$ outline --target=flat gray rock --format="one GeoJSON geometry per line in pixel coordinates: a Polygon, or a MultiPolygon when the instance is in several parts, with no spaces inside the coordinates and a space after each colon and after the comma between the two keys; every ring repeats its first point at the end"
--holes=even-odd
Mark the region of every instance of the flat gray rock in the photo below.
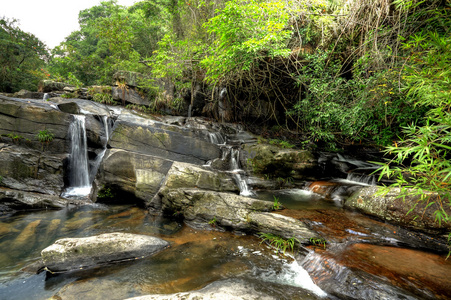
{"type": "Polygon", "coordinates": [[[41,255],[43,262],[49,272],[59,272],[89,267],[101,264],[145,257],[156,253],[169,246],[169,243],[161,239],[155,237],[144,235],[125,233],[108,233],[84,238],[67,238],[58,240],[50,246],[41,251],[41,255]]]}

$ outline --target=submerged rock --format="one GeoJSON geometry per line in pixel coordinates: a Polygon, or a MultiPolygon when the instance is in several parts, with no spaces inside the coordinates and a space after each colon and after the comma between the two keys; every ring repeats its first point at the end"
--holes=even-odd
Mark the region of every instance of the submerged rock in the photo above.
{"type": "Polygon", "coordinates": [[[161,239],[155,237],[144,235],[125,233],[109,233],[82,238],[67,238],[58,240],[52,245],[42,250],[41,255],[44,264],[49,272],[60,272],[94,266],[96,265],[140,258],[154,254],[169,246],[169,243],[161,239]]]}
{"type": "Polygon", "coordinates": [[[172,300],[182,299],[187,300],[222,300],[226,299],[243,300],[269,300],[276,299],[260,291],[258,291],[247,282],[237,279],[228,279],[230,280],[225,280],[214,282],[203,288],[197,291],[187,292],[165,295],[149,295],[131,298],[126,300],[172,300]]]}
{"type": "MultiPolygon", "coordinates": [[[[381,187],[373,186],[368,186],[360,189],[353,194],[344,203],[345,207],[356,209],[366,214],[375,216],[391,223],[418,230],[437,232],[446,232],[451,230],[451,223],[442,222],[440,223],[436,221],[435,211],[440,209],[437,203],[427,206],[438,198],[437,194],[430,193],[424,201],[420,201],[420,195],[409,195],[404,198],[401,195],[401,190],[398,188],[391,188],[385,191],[381,187]]],[[[448,205],[442,205],[448,215],[451,215],[451,207],[448,205]]]]}

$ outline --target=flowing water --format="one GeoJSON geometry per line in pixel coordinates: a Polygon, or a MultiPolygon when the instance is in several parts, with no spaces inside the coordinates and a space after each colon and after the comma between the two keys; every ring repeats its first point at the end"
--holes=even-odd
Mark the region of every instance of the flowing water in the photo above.
{"type": "Polygon", "coordinates": [[[30,212],[0,218],[2,232],[0,240],[0,299],[47,299],[55,294],[63,299],[120,299],[147,294],[180,292],[198,289],[216,280],[231,278],[238,278],[278,299],[319,299],[327,294],[314,284],[305,270],[293,259],[279,255],[255,237],[210,231],[195,230],[171,220],[152,215],[140,208],[128,206],[113,206],[93,205],[68,208],[62,210],[30,212]],[[171,247],[152,257],[139,260],[51,276],[45,273],[35,274],[37,267],[32,265],[39,260],[40,251],[61,237],[82,237],[106,232],[125,232],[146,234],[160,237],[170,242],[171,247]]]}
{"type": "Polygon", "coordinates": [[[86,129],[85,124],[85,115],[73,115],[74,119],[69,128],[69,132],[71,144],[71,150],[69,158],[69,186],[63,194],[62,197],[81,197],[89,195],[91,188],[91,184],[89,176],[86,129]]]}

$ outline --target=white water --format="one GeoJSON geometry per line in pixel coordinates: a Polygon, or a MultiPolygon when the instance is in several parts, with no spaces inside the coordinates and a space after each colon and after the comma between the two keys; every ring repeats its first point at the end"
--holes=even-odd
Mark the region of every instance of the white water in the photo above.
{"type": "Polygon", "coordinates": [[[240,190],[240,195],[243,196],[251,196],[255,194],[250,190],[245,178],[242,177],[240,173],[244,171],[239,167],[239,160],[240,150],[231,148],[230,151],[230,171],[232,172],[236,182],[240,190]]]}
{"type": "Polygon", "coordinates": [[[105,137],[105,141],[103,146],[103,150],[97,155],[95,160],[94,160],[92,168],[90,174],[90,181],[91,183],[94,179],[96,175],[99,168],[100,164],[102,161],[104,156],[107,149],[107,144],[108,144],[111,127],[110,128],[109,120],[108,116],[102,116],[102,122],[104,126],[105,137]]]}
{"type": "Polygon", "coordinates": [[[69,186],[63,194],[63,197],[68,197],[72,196],[79,197],[83,197],[89,195],[91,187],[89,176],[86,129],[85,126],[85,116],[81,115],[73,115],[74,119],[69,128],[69,133],[71,141],[71,152],[69,158],[69,168],[70,172],[69,177],[69,186]]]}
{"type": "Polygon", "coordinates": [[[219,133],[208,132],[209,140],[211,143],[219,145],[224,145],[225,143],[225,141],[222,135],[219,133]]]}
{"type": "Polygon", "coordinates": [[[279,284],[283,284],[302,288],[308,290],[312,292],[316,295],[320,297],[326,297],[328,294],[315,284],[306,270],[295,260],[293,262],[285,264],[280,272],[277,272],[273,270],[265,272],[259,275],[262,280],[279,284]]]}

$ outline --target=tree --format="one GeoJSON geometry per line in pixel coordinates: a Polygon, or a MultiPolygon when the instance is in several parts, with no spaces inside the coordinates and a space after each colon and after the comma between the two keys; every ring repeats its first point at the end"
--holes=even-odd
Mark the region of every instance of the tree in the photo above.
{"type": "Polygon", "coordinates": [[[39,80],[45,77],[45,73],[41,71],[45,64],[48,54],[45,44],[33,35],[22,31],[16,24],[18,20],[10,20],[3,17],[0,20],[0,91],[7,92],[15,92],[21,89],[36,90],[39,80]]]}

